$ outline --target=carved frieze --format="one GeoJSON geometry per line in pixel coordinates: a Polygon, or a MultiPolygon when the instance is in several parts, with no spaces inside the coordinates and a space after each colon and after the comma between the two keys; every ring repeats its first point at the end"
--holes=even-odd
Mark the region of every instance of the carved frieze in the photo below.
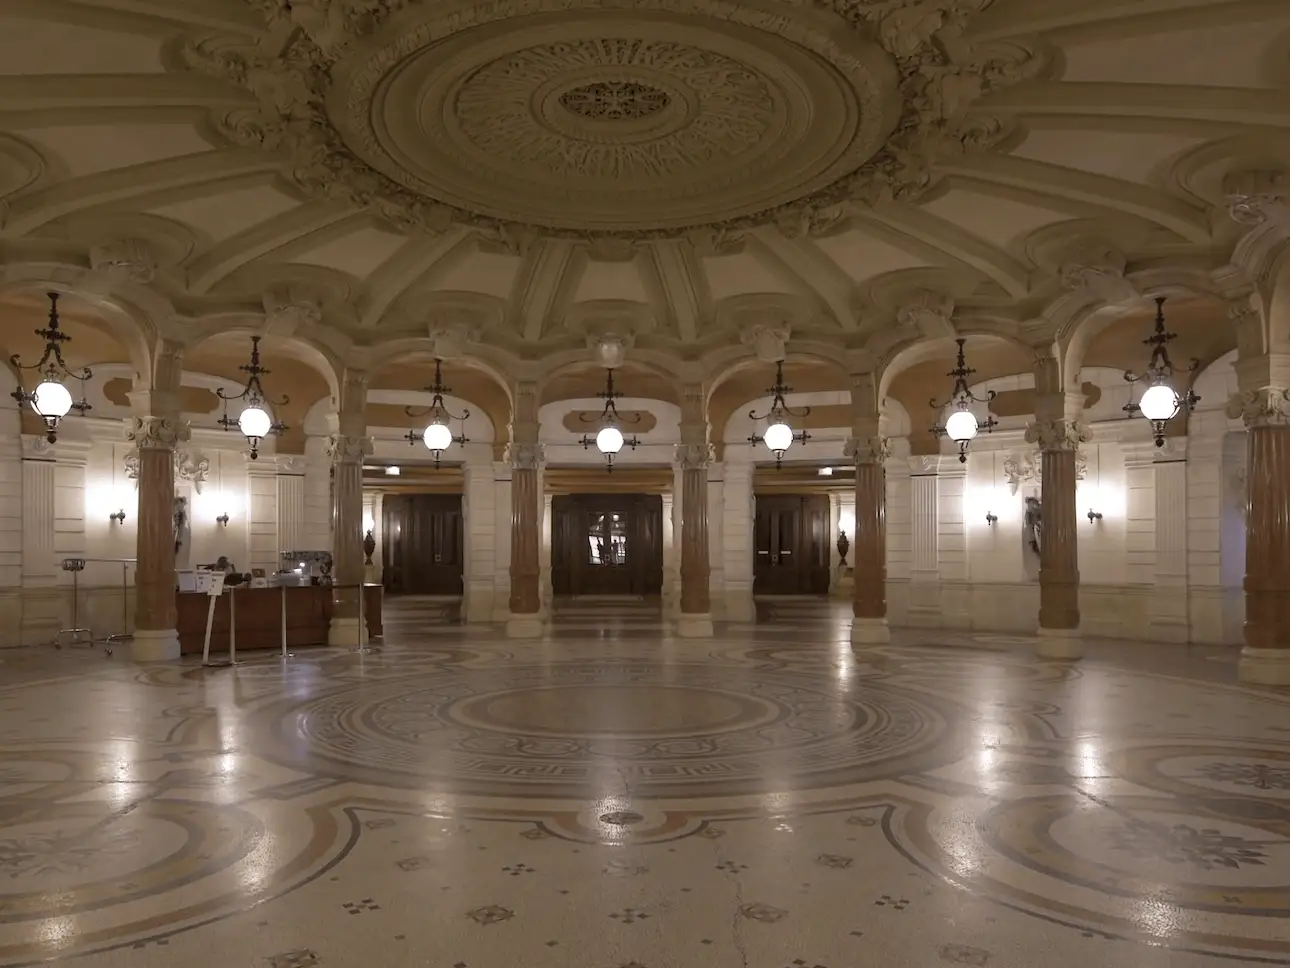
{"type": "Polygon", "coordinates": [[[350,464],[357,463],[361,464],[365,457],[370,455],[373,450],[372,438],[339,434],[335,434],[328,437],[327,446],[327,453],[333,464],[350,464]]]}
{"type": "MultiPolygon", "coordinates": [[[[185,482],[190,483],[197,494],[201,494],[211,467],[210,459],[203,455],[190,453],[178,447],[172,451],[172,460],[175,483],[185,482]]],[[[129,479],[137,481],[139,470],[139,450],[137,446],[126,453],[123,460],[124,475],[129,479]]]]}
{"type": "Polygon", "coordinates": [[[1255,170],[1230,173],[1223,182],[1229,216],[1238,224],[1251,227],[1260,225],[1270,220],[1290,221],[1290,179],[1285,172],[1273,170],[1255,170]]]}
{"type": "Polygon", "coordinates": [[[133,443],[138,450],[155,449],[173,450],[179,441],[186,438],[186,428],[174,419],[164,417],[144,416],[142,417],[131,417],[125,431],[125,438],[133,443]]]}
{"type": "MultiPolygon", "coordinates": [[[[1015,495],[1023,484],[1042,485],[1042,460],[1041,451],[1036,450],[1017,453],[1011,453],[1004,459],[1003,472],[1011,494],[1015,495]]],[[[1084,480],[1087,475],[1087,454],[1077,449],[1075,457],[1075,472],[1076,480],[1084,480]]]]}
{"type": "Polygon", "coordinates": [[[715,458],[715,453],[712,444],[693,443],[676,445],[674,449],[674,461],[682,470],[705,469],[715,458]]]}

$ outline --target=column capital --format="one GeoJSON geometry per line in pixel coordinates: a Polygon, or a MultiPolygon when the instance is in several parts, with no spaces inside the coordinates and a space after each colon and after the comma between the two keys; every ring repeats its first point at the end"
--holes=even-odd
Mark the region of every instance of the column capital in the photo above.
{"type": "Polygon", "coordinates": [[[1229,399],[1226,409],[1229,418],[1243,420],[1247,428],[1262,427],[1283,427],[1290,426],[1290,389],[1279,387],[1265,387],[1256,390],[1235,394],[1229,399]]]}
{"type": "Polygon", "coordinates": [[[855,465],[885,464],[891,453],[890,441],[886,436],[877,435],[865,437],[851,437],[844,444],[844,455],[851,459],[855,465]]]}
{"type": "Polygon", "coordinates": [[[365,457],[370,455],[373,451],[373,443],[371,437],[341,434],[332,434],[327,437],[327,453],[333,464],[361,464],[365,457]]]}
{"type": "Polygon", "coordinates": [[[1038,444],[1040,451],[1076,451],[1079,445],[1088,441],[1091,435],[1086,425],[1079,420],[1062,419],[1038,420],[1028,426],[1025,433],[1025,440],[1029,443],[1038,444]]]}
{"type": "Polygon", "coordinates": [[[537,470],[545,460],[544,445],[538,443],[520,442],[516,441],[506,444],[504,460],[515,470],[537,470]]]}
{"type": "Polygon", "coordinates": [[[715,450],[711,444],[701,443],[687,443],[674,446],[674,462],[683,469],[705,469],[715,458],[715,450]]]}
{"type": "Polygon", "coordinates": [[[125,438],[141,450],[173,450],[181,440],[186,440],[188,436],[188,426],[175,418],[148,415],[131,417],[125,429],[125,438]]]}

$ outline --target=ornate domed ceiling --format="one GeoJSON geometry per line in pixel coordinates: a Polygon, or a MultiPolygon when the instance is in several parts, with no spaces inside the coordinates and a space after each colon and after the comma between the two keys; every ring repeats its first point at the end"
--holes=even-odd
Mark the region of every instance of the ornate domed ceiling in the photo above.
{"type": "Polygon", "coordinates": [[[536,358],[584,346],[588,331],[630,330],[637,346],[685,360],[722,351],[758,324],[844,352],[948,335],[966,325],[1025,328],[1062,294],[1081,287],[1104,301],[1134,298],[1137,276],[1166,265],[1218,273],[1230,260],[1239,229],[1225,214],[1234,186],[1290,166],[1290,5],[1259,0],[371,0],[30,0],[0,15],[2,257],[15,279],[39,276],[33,266],[87,267],[102,287],[138,286],[161,297],[181,338],[252,313],[341,357],[459,323],[509,358],[536,358]]]}

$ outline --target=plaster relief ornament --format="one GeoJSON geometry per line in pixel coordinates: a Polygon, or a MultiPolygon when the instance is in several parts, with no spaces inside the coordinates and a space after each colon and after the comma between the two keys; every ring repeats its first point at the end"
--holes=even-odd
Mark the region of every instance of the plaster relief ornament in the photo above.
{"type": "Polygon", "coordinates": [[[511,251],[524,252],[538,238],[694,239],[717,251],[736,243],[746,230],[773,225],[789,236],[827,233],[850,215],[885,200],[914,198],[933,185],[937,161],[992,148],[1009,133],[1001,118],[972,112],[983,96],[1043,72],[1046,58],[1016,43],[966,40],[969,21],[995,0],[658,0],[466,0],[451,5],[418,0],[250,0],[279,40],[262,46],[236,36],[190,39],[181,49],[183,67],[233,82],[253,95],[255,106],[216,111],[213,125],[231,144],[268,150],[286,159],[287,174],[306,194],[368,210],[401,229],[443,233],[455,224],[473,227],[511,251]]]}

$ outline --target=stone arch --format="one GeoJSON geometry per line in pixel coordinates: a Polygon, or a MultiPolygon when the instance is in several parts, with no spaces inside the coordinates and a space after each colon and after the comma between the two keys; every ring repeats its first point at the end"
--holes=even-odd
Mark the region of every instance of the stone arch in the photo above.
{"type": "MultiPolygon", "coordinates": [[[[558,400],[593,396],[603,388],[604,370],[586,351],[570,351],[545,358],[543,373],[538,383],[537,403],[539,407],[558,400]],[[588,382],[587,387],[591,392],[578,392],[571,396],[553,396],[554,393],[569,394],[575,391],[561,388],[562,384],[571,382],[568,378],[578,376],[585,372],[594,372],[600,374],[595,381],[588,382]]],[[[627,395],[647,399],[657,399],[680,406],[683,381],[676,369],[675,362],[658,353],[640,351],[634,348],[627,353],[622,366],[615,370],[616,385],[627,395]],[[643,374],[647,379],[647,385],[638,392],[631,391],[632,374],[643,374]]]]}
{"type": "MultiPolygon", "coordinates": [[[[444,361],[447,365],[468,367],[486,374],[504,392],[508,406],[507,421],[514,402],[513,381],[507,374],[515,369],[516,361],[494,348],[480,344],[470,343],[468,352],[444,361]]],[[[387,371],[393,363],[409,359],[434,359],[436,342],[430,337],[411,337],[382,343],[370,350],[367,359],[367,370],[370,380],[387,371]]]]}

